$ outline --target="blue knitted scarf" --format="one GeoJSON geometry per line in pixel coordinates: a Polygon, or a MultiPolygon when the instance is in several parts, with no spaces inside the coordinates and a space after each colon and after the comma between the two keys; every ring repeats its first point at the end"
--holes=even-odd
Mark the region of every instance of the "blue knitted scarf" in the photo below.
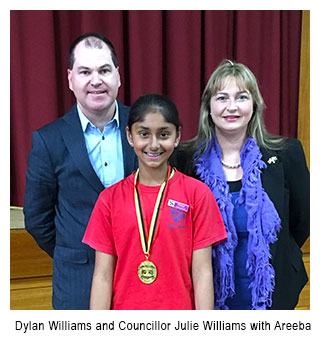
{"type": "MultiPolygon", "coordinates": [[[[240,156],[243,171],[242,184],[238,204],[244,203],[248,214],[247,227],[249,233],[248,244],[248,258],[246,267],[251,280],[249,287],[252,292],[252,309],[266,309],[272,305],[272,294],[275,283],[275,270],[269,261],[271,257],[269,245],[277,240],[277,233],[280,229],[280,219],[274,206],[262,186],[261,179],[261,170],[266,168],[266,164],[261,160],[262,156],[259,148],[253,139],[249,137],[242,148],[240,156]]],[[[213,256],[214,285],[215,293],[215,309],[229,309],[225,304],[226,299],[235,295],[234,272],[234,251],[237,245],[237,235],[233,219],[233,206],[228,186],[221,163],[221,149],[215,137],[210,143],[207,149],[195,163],[196,173],[200,178],[212,191],[216,199],[222,215],[228,236],[226,240],[214,247],[212,252],[213,256]]]]}

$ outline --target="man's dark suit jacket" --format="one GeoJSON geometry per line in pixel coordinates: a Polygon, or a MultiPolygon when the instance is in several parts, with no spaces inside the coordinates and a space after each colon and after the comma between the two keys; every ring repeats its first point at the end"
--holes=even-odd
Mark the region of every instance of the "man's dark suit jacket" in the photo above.
{"type": "MultiPolygon", "coordinates": [[[[298,301],[300,292],[308,280],[302,257],[302,253],[300,249],[308,237],[310,230],[310,183],[309,172],[307,167],[303,150],[301,143],[297,140],[289,140],[286,147],[280,151],[273,151],[261,150],[262,156],[262,160],[266,163],[267,168],[263,169],[261,177],[263,187],[274,204],[277,211],[281,219],[281,229],[278,235],[278,239],[270,248],[271,257],[270,261],[273,265],[275,270],[275,287],[272,298],[272,304],[271,309],[293,309],[296,305],[298,301]],[[272,157],[276,157],[273,163],[272,157]]],[[[171,163],[176,166],[179,170],[191,176],[196,177],[192,161],[192,154],[187,151],[177,150],[171,159],[171,163]]]]}
{"type": "MultiPolygon", "coordinates": [[[[25,224],[26,229],[34,238],[40,247],[53,258],[53,294],[52,301],[54,309],[88,309],[92,276],[94,267],[95,251],[81,242],[94,205],[100,193],[104,187],[95,172],[90,162],[77,109],[75,105],[66,115],[34,132],[32,138],[32,149],[28,157],[28,168],[26,176],[26,186],[24,206],[25,224]]],[[[128,118],[128,107],[119,103],[119,112],[125,177],[131,174],[137,167],[137,161],[133,150],[128,143],[125,130],[128,118]]]]}

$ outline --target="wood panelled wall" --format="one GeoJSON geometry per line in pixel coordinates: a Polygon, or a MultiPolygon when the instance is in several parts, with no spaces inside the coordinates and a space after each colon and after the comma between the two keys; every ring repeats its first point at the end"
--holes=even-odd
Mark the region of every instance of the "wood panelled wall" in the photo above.
{"type": "MultiPolygon", "coordinates": [[[[300,73],[299,103],[298,122],[298,138],[302,143],[305,153],[309,170],[310,168],[310,11],[304,10],[302,16],[301,50],[300,73]]],[[[306,305],[307,305],[310,310],[310,237],[302,248],[303,252],[304,260],[309,277],[309,281],[302,291],[297,309],[305,309],[300,307],[306,305]]]]}
{"type": "Polygon", "coordinates": [[[52,309],[51,303],[52,291],[52,259],[44,252],[40,249],[30,234],[27,233],[25,229],[10,230],[10,302],[10,309],[15,310],[41,310],[52,309]]]}
{"type": "Polygon", "coordinates": [[[307,160],[308,165],[310,170],[310,11],[303,11],[302,20],[301,52],[300,71],[300,78],[299,101],[298,124],[298,139],[300,139],[303,145],[307,160]]]}
{"type": "MultiPolygon", "coordinates": [[[[45,310],[52,309],[51,301],[52,295],[52,259],[38,247],[33,238],[23,229],[18,230],[11,230],[11,262],[10,266],[11,270],[10,277],[10,309],[15,310],[45,310]]],[[[308,284],[301,293],[299,302],[296,309],[305,310],[310,309],[310,284],[308,284]]],[[[307,249],[303,256],[309,277],[310,277],[310,255],[307,249]]],[[[304,246],[309,249],[308,243],[304,246]]]]}

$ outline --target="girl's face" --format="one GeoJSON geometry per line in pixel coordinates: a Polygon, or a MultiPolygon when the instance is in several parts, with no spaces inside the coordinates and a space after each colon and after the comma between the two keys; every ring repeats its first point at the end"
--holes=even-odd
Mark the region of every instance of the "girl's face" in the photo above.
{"type": "Polygon", "coordinates": [[[224,87],[211,97],[210,106],[210,114],[215,125],[216,133],[227,133],[231,132],[242,133],[246,134],[248,125],[253,113],[253,102],[252,97],[249,91],[238,86],[236,80],[232,77],[230,77],[225,80],[224,87]]]}
{"type": "Polygon", "coordinates": [[[148,168],[166,168],[168,163],[168,159],[178,145],[180,140],[180,130],[177,132],[175,125],[166,121],[161,113],[157,112],[150,112],[145,115],[143,120],[134,123],[131,127],[131,132],[127,127],[127,136],[129,144],[133,147],[138,158],[140,170],[148,168]]]}

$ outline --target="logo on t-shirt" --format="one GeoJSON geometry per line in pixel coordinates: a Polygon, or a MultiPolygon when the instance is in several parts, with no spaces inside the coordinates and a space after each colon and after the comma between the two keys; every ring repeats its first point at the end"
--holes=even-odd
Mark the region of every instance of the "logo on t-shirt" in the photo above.
{"type": "Polygon", "coordinates": [[[186,215],[183,211],[178,210],[174,208],[171,208],[170,211],[170,215],[172,223],[167,226],[170,228],[174,228],[185,229],[186,227],[185,225],[181,225],[181,223],[183,223],[185,219],[186,215]]]}

